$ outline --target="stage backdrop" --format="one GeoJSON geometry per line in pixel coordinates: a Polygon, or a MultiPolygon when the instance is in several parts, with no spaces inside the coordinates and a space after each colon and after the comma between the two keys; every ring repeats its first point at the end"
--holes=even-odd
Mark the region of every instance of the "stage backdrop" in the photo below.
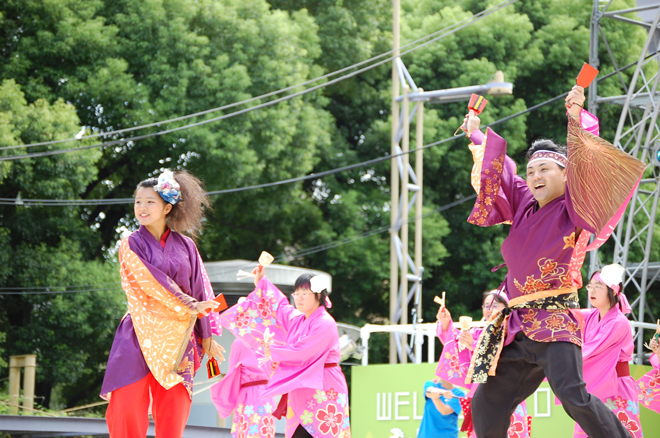
{"type": "MultiPolygon", "coordinates": [[[[353,366],[352,371],[351,404],[351,426],[353,438],[415,438],[424,410],[423,386],[426,381],[433,378],[437,364],[407,364],[405,365],[387,365],[353,366]]],[[[534,395],[527,400],[528,414],[532,416],[532,438],[546,438],[571,437],[574,425],[561,406],[555,405],[555,398],[548,385],[545,381],[534,395]]],[[[660,415],[641,406],[641,419],[643,429],[647,437],[660,436],[660,415]]],[[[637,379],[649,371],[650,367],[632,365],[631,374],[637,379]]],[[[462,421],[462,415],[459,420],[459,427],[462,421]]]]}

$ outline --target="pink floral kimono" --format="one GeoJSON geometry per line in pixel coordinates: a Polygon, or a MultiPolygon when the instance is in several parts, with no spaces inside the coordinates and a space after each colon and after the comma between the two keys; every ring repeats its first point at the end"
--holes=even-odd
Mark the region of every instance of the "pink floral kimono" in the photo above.
{"type": "MultiPolygon", "coordinates": [[[[584,329],[584,338],[582,350],[583,360],[583,378],[586,383],[586,388],[589,393],[601,399],[615,414],[620,421],[635,438],[643,437],[639,414],[638,392],[636,383],[630,375],[628,363],[632,358],[634,346],[629,322],[618,306],[614,306],[601,320],[598,308],[582,309],[585,322],[584,329]]],[[[588,437],[576,422],[574,437],[588,437]]]]}
{"type": "Polygon", "coordinates": [[[639,401],[647,408],[656,412],[660,413],[660,362],[657,355],[653,354],[651,357],[651,364],[654,368],[649,372],[638,380],[639,401]]]}
{"type": "Polygon", "coordinates": [[[264,397],[263,393],[272,371],[270,360],[259,364],[254,352],[237,339],[232,345],[229,360],[229,370],[222,380],[211,388],[211,398],[220,416],[226,418],[234,412],[231,433],[233,438],[273,438],[275,434],[275,419],[272,414],[277,405],[274,397],[264,397]]]}
{"type": "MultiPolygon", "coordinates": [[[[269,344],[274,371],[262,396],[269,397],[280,395],[288,398],[286,409],[286,438],[290,438],[300,424],[315,438],[350,438],[349,401],[346,381],[339,365],[339,341],[336,323],[322,305],[307,318],[288,303],[287,297],[265,277],[260,280],[255,291],[246,298],[222,314],[223,325],[255,353],[258,361],[265,362],[264,347],[269,344]]],[[[282,401],[279,407],[285,407],[282,401]]]]}

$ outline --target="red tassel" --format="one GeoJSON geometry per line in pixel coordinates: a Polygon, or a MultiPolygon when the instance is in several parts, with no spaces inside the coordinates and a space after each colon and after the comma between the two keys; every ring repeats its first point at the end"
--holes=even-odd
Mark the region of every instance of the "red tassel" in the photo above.
{"type": "Polygon", "coordinates": [[[472,398],[466,398],[464,399],[459,399],[463,408],[464,418],[460,431],[465,432],[469,432],[473,430],[472,412],[471,408],[471,404],[472,398]]]}
{"type": "Polygon", "coordinates": [[[273,413],[272,414],[275,418],[280,419],[284,416],[286,415],[288,399],[288,394],[283,394],[279,402],[277,407],[273,413]]]}

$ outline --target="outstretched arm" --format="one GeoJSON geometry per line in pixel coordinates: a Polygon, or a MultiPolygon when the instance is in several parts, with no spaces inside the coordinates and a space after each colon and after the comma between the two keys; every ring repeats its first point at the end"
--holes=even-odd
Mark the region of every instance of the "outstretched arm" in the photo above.
{"type": "Polygon", "coordinates": [[[567,142],[568,152],[566,203],[572,222],[578,227],[596,234],[596,239],[586,250],[597,248],[610,236],[621,217],[645,169],[645,164],[595,135],[586,122],[588,117],[595,119],[597,132],[597,119],[580,107],[584,104],[584,91],[582,87],[574,86],[567,98],[567,106],[571,105],[569,109],[567,142]]]}
{"type": "Polygon", "coordinates": [[[471,183],[477,194],[477,198],[468,222],[481,226],[490,226],[502,223],[511,223],[517,209],[531,200],[532,196],[525,182],[516,172],[516,165],[506,154],[507,142],[489,127],[485,136],[479,129],[480,119],[471,111],[466,117],[465,121],[472,144],[468,146],[473,156],[474,163],[471,175],[471,183]]]}
{"type": "Polygon", "coordinates": [[[439,339],[443,345],[446,345],[449,341],[453,340],[453,325],[452,318],[450,313],[446,307],[441,307],[436,315],[437,319],[437,324],[436,333],[439,339]]]}
{"type": "Polygon", "coordinates": [[[649,345],[651,348],[654,354],[651,355],[650,360],[652,366],[657,369],[660,369],[660,343],[657,343],[659,342],[655,340],[655,335],[651,340],[649,345]]]}

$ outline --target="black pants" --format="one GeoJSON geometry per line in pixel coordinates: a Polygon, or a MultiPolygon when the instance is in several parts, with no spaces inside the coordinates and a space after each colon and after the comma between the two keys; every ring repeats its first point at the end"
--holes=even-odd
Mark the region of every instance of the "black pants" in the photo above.
{"type": "Polygon", "coordinates": [[[631,438],[630,434],[620,422],[612,411],[605,406],[601,400],[587,392],[582,376],[582,355],[579,347],[569,342],[556,342],[550,343],[531,341],[520,331],[512,343],[503,348],[497,367],[496,376],[490,376],[486,383],[479,385],[472,401],[474,430],[478,438],[505,438],[510,424],[510,418],[517,406],[535,392],[546,376],[551,388],[562,404],[568,415],[579,424],[590,438],[631,438]]]}
{"type": "Polygon", "coordinates": [[[313,438],[302,425],[298,425],[292,436],[292,438],[313,438]]]}

